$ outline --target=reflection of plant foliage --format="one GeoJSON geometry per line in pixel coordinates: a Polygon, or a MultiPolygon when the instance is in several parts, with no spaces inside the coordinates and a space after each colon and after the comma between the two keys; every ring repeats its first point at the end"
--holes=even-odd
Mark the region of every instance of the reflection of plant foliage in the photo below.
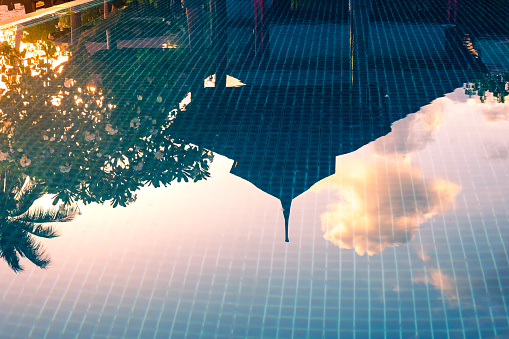
{"type": "Polygon", "coordinates": [[[465,94],[470,96],[474,95],[478,95],[483,103],[486,99],[486,92],[489,92],[493,94],[493,96],[497,98],[497,102],[504,103],[505,97],[509,95],[509,74],[508,73],[504,74],[487,74],[483,75],[480,79],[474,82],[468,83],[465,86],[465,94]]]}
{"type": "Polygon", "coordinates": [[[59,24],[59,22],[62,18],[60,19],[56,19],[41,23],[33,26],[27,27],[23,29],[24,34],[23,35],[23,42],[34,43],[38,41],[47,39],[49,33],[54,32],[59,24]]]}
{"type": "Polygon", "coordinates": [[[292,10],[297,10],[297,9],[301,10],[308,7],[312,4],[312,1],[310,0],[291,0],[291,6],[292,10]]]}
{"type": "Polygon", "coordinates": [[[156,186],[169,184],[175,180],[200,180],[209,176],[207,169],[213,153],[196,146],[187,144],[169,135],[167,129],[175,117],[178,110],[167,106],[161,96],[127,93],[122,96],[101,88],[101,80],[93,77],[77,77],[70,79],[59,73],[63,69],[52,70],[48,61],[49,57],[36,57],[26,60],[22,53],[4,44],[0,51],[0,56],[8,66],[4,73],[9,75],[3,78],[9,89],[0,100],[1,123],[0,158],[11,171],[26,174],[44,181],[50,193],[56,193],[55,204],[60,200],[66,203],[82,199],[84,203],[111,201],[113,206],[126,205],[136,198],[135,191],[147,183],[156,186]]]}
{"type": "Polygon", "coordinates": [[[59,208],[54,207],[49,209],[31,208],[34,202],[46,192],[43,184],[27,177],[13,177],[10,172],[3,170],[0,174],[1,183],[0,196],[0,255],[16,273],[23,270],[20,261],[20,257],[25,257],[40,268],[46,268],[51,261],[45,254],[41,244],[36,241],[34,237],[51,238],[58,236],[53,227],[42,225],[46,223],[71,221],[79,212],[75,206],[70,206],[59,208]]]}

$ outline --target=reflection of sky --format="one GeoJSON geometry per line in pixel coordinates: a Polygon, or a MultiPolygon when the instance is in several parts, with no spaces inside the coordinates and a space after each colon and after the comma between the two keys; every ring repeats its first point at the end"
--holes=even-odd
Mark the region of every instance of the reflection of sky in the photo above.
{"type": "MultiPolygon", "coordinates": [[[[392,132],[355,152],[338,157],[335,175],[323,180],[312,189],[317,192],[329,190],[337,196],[321,219],[326,239],[337,230],[336,236],[328,240],[343,242],[337,245],[344,248],[355,248],[358,254],[375,254],[389,246],[382,236],[386,231],[390,232],[392,245],[400,245],[412,239],[411,233],[418,227],[437,215],[445,214],[450,208],[460,190],[465,186],[470,189],[476,180],[467,169],[477,165],[483,170],[475,171],[477,176],[488,171],[495,175],[494,170],[504,164],[493,160],[505,160],[507,152],[505,137],[509,116],[508,105],[491,100],[484,104],[475,98],[469,98],[460,90],[438,99],[418,112],[394,123],[392,127],[392,132]],[[371,242],[374,248],[370,250],[366,248],[371,242]],[[341,233],[342,241],[337,238],[341,233]]],[[[464,194],[470,198],[472,191],[464,194]]]]}
{"type": "MultiPolygon", "coordinates": [[[[243,82],[236,78],[229,75],[227,75],[226,78],[226,87],[240,87],[246,85],[243,82]]],[[[204,81],[204,86],[205,88],[210,87],[215,87],[216,79],[216,74],[214,74],[207,77],[204,81]]]]}
{"type": "Polygon", "coordinates": [[[423,107],[420,111],[394,123],[392,127],[392,132],[355,152],[338,157],[336,164],[336,173],[315,185],[313,190],[319,194],[323,191],[330,191],[327,195],[333,195],[337,197],[329,204],[326,212],[320,216],[325,238],[341,248],[354,248],[358,255],[373,255],[379,253],[388,247],[400,246],[412,240],[418,227],[432,218],[449,210],[461,187],[456,183],[435,176],[425,177],[419,165],[412,161],[432,143],[440,128],[444,114],[447,110],[445,99],[438,99],[433,104],[423,107]]]}
{"type": "MultiPolygon", "coordinates": [[[[0,287],[5,293],[2,302],[1,318],[10,321],[0,321],[0,331],[16,328],[20,312],[30,313],[28,323],[12,331],[19,337],[25,337],[30,333],[33,338],[43,338],[48,323],[55,332],[49,332],[47,337],[54,337],[55,333],[73,334],[85,323],[84,333],[95,333],[133,337],[133,332],[141,328],[156,328],[157,323],[162,322],[161,332],[181,337],[188,319],[181,316],[196,304],[196,312],[205,315],[205,304],[210,304],[209,317],[215,317],[214,324],[222,317],[231,324],[232,306],[241,281],[246,280],[246,288],[252,288],[252,278],[259,274],[269,278],[271,269],[269,262],[275,244],[283,241],[281,236],[284,225],[279,201],[256,188],[250,183],[228,173],[233,163],[229,159],[216,155],[211,168],[212,178],[193,184],[175,183],[163,189],[145,188],[139,191],[137,202],[125,208],[95,205],[81,206],[82,215],[73,222],[57,226],[62,236],[43,242],[52,260],[52,266],[45,272],[24,261],[26,271],[16,277],[5,264],[0,266],[1,275],[11,279],[2,279],[0,287]],[[177,321],[174,330],[167,323],[177,321]],[[148,300],[155,292],[158,300],[148,300]],[[116,321],[108,315],[117,313],[116,321]],[[222,298],[226,298],[228,304],[221,303],[222,298]],[[31,293],[22,292],[30,287],[31,293]],[[176,319],[175,311],[181,311],[176,319]]],[[[202,318],[192,319],[201,323],[202,318]]],[[[242,302],[251,302],[250,297],[242,302]]]]}
{"type": "MultiPolygon", "coordinates": [[[[70,223],[57,225],[62,237],[43,241],[53,264],[45,272],[26,262],[26,271],[17,275],[0,262],[0,338],[61,338],[76,337],[149,338],[252,337],[277,338],[349,338],[502,338],[509,335],[508,301],[509,263],[506,246],[509,235],[507,195],[507,107],[491,101],[482,105],[474,98],[468,99],[458,90],[393,124],[393,132],[353,153],[337,157],[336,174],[320,182],[293,202],[290,227],[291,243],[284,243],[281,203],[246,181],[228,173],[233,161],[215,156],[210,180],[193,183],[175,183],[165,188],[144,188],[137,192],[138,200],[125,208],[95,205],[81,206],[82,215],[70,223]]],[[[314,23],[303,16],[297,34],[294,25],[278,25],[276,16],[267,27],[270,56],[276,56],[283,66],[261,63],[231,73],[251,86],[264,84],[284,93],[284,87],[293,87],[277,107],[283,107],[273,115],[252,115],[251,123],[260,117],[283,127],[280,134],[250,128],[260,141],[281,139],[294,125],[283,124],[291,99],[302,93],[302,116],[309,116],[309,133],[325,126],[314,117],[331,116],[331,137],[347,131],[346,111],[355,114],[355,104],[343,102],[350,88],[343,85],[342,57],[350,53],[347,23],[314,23]],[[318,107],[335,109],[336,115],[318,114],[318,107]],[[298,82],[283,84],[293,74],[298,74],[298,82]],[[344,123],[342,130],[334,130],[338,122],[344,123]],[[329,102],[328,92],[338,96],[329,102]]],[[[466,74],[459,63],[445,59],[458,57],[440,47],[447,57],[423,61],[420,56],[434,54],[444,42],[435,32],[444,32],[444,27],[418,24],[413,27],[379,22],[370,29],[375,38],[369,48],[385,45],[381,56],[388,56],[368,78],[389,89],[382,106],[404,112],[407,102],[427,97],[411,93],[436,93],[466,74]],[[404,59],[411,56],[418,66],[407,72],[404,59]],[[383,43],[386,37],[411,43],[383,43]]],[[[331,149],[330,140],[321,145],[302,143],[304,152],[326,152],[331,149]]],[[[194,74],[181,74],[177,88],[193,78],[194,74]]],[[[201,91],[193,91],[193,101],[205,103],[201,91]]],[[[146,71],[160,72],[156,66],[139,70],[142,78],[146,71]]],[[[113,69],[124,60],[120,55],[110,64],[113,69]]],[[[270,104],[276,97],[258,98],[270,104]]],[[[359,129],[369,134],[367,121],[359,129]]],[[[267,142],[267,155],[276,154],[267,142]]],[[[316,1],[321,6],[336,1],[316,1]]],[[[115,125],[105,131],[118,133],[115,125]]],[[[250,58],[237,65],[252,64],[250,58]]],[[[233,135],[242,138],[242,128],[233,135]]],[[[288,151],[282,161],[291,161],[288,151]]],[[[305,162],[313,167],[311,155],[305,162]]],[[[190,103],[190,94],[181,105],[190,103]]],[[[221,137],[214,143],[220,149],[221,137]]],[[[360,136],[351,133],[351,141],[360,136]]]]}
{"type": "Polygon", "coordinates": [[[43,241],[53,264],[46,272],[26,264],[26,272],[15,276],[5,264],[1,266],[0,333],[11,333],[16,337],[51,338],[76,334],[128,337],[185,337],[321,337],[322,333],[385,332],[389,338],[402,333],[409,337],[442,337],[450,333],[464,337],[494,337],[494,327],[502,338],[508,329],[506,294],[509,283],[509,263],[505,245],[509,238],[508,205],[506,201],[508,163],[501,150],[506,149],[509,121],[489,118],[491,113],[504,108],[485,106],[468,99],[458,90],[394,124],[392,133],[352,153],[338,157],[335,175],[325,179],[293,201],[291,218],[292,242],[284,244],[281,203],[244,180],[228,173],[233,161],[219,156],[214,157],[211,179],[195,183],[175,183],[166,188],[144,188],[138,192],[138,200],[125,208],[91,205],[81,207],[82,215],[72,222],[58,226],[62,237],[43,241]],[[337,236],[333,225],[340,225],[337,236]]]}
{"type": "Polygon", "coordinates": [[[336,173],[318,183],[300,198],[304,206],[316,201],[323,238],[342,249],[353,250],[359,255],[382,255],[382,261],[386,258],[382,252],[392,247],[407,245],[393,253],[410,257],[410,280],[416,285],[398,280],[394,290],[400,292],[402,283],[415,292],[421,291],[433,299],[432,288],[439,291],[444,308],[456,306],[466,310],[477,307],[479,312],[493,316],[507,314],[506,294],[508,258],[505,245],[508,234],[507,205],[505,195],[508,187],[507,174],[507,133],[509,129],[509,106],[488,98],[485,104],[477,98],[469,98],[459,89],[423,107],[420,111],[394,123],[390,134],[380,138],[357,151],[337,158],[336,173]],[[486,307],[488,299],[494,304],[486,307]]]}
{"type": "Polygon", "coordinates": [[[327,189],[337,194],[338,201],[330,204],[326,213],[322,214],[321,219],[325,238],[341,248],[354,248],[358,255],[371,255],[376,254],[388,247],[399,246],[411,241],[417,228],[431,218],[449,209],[460,188],[456,184],[443,180],[432,180],[424,179],[419,169],[405,161],[377,156],[367,153],[360,159],[346,156],[338,159],[336,173],[315,186],[316,190],[327,189]],[[366,159],[369,155],[373,159],[366,159]]]}

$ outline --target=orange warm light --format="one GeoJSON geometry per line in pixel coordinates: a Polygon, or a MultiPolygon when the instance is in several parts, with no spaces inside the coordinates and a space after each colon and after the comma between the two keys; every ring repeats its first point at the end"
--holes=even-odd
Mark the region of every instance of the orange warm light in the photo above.
{"type": "Polygon", "coordinates": [[[477,51],[474,47],[472,41],[471,43],[470,37],[466,36],[464,41],[465,45],[470,52],[476,57],[474,58],[479,58],[479,55],[477,51]]]}
{"type": "Polygon", "coordinates": [[[95,81],[92,79],[88,81],[86,85],[87,90],[92,93],[95,93],[97,89],[97,85],[95,81]]]}
{"type": "MultiPolygon", "coordinates": [[[[25,65],[27,65],[29,59],[34,57],[41,56],[45,56],[44,48],[43,44],[39,42],[31,43],[19,42],[19,51],[26,51],[25,58],[25,65]]],[[[67,53],[63,48],[59,46],[55,46],[56,51],[54,59],[48,60],[51,64],[52,69],[61,74],[62,68],[58,67],[69,60],[67,53]]],[[[21,34],[17,31],[16,27],[11,27],[13,28],[5,29],[0,31],[0,43],[7,42],[9,45],[14,46],[16,45],[16,34],[21,34]]],[[[6,84],[0,80],[0,93],[7,89],[6,84]]],[[[32,71],[32,75],[36,75],[38,71],[32,71]]],[[[4,65],[3,61],[0,60],[0,67],[4,65]]]]}

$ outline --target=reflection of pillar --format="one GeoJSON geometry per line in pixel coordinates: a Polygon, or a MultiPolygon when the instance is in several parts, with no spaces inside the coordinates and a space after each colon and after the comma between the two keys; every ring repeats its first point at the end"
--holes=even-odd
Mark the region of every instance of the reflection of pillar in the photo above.
{"type": "Polygon", "coordinates": [[[108,0],[104,0],[104,18],[105,20],[108,16],[110,11],[109,7],[109,3],[108,0]]]}
{"type": "Polygon", "coordinates": [[[265,39],[264,4],[264,0],[254,0],[254,24],[255,46],[255,52],[259,52],[264,50],[266,42],[265,39]]]}
{"type": "Polygon", "coordinates": [[[110,30],[106,30],[106,38],[107,48],[108,50],[113,49],[111,38],[111,32],[110,30]]]}
{"type": "Polygon", "coordinates": [[[71,13],[70,17],[71,21],[71,45],[75,45],[78,41],[81,31],[80,26],[81,28],[81,12],[77,12],[75,13],[71,13]]]}
{"type": "Polygon", "coordinates": [[[371,41],[369,15],[371,10],[371,0],[349,0],[350,16],[350,76],[351,86],[350,91],[352,112],[351,110],[350,115],[351,123],[360,123],[370,127],[362,128],[367,131],[371,129],[372,124],[380,120],[381,113],[381,108],[382,104],[380,96],[382,92],[377,83],[373,82],[369,75],[368,54],[368,45],[371,41]]]}
{"type": "Polygon", "coordinates": [[[210,44],[212,47],[214,43],[214,39],[215,19],[215,15],[214,17],[215,9],[215,0],[209,0],[209,6],[208,10],[210,14],[209,17],[210,19],[208,23],[209,23],[210,37],[209,35],[210,40],[210,44]]]}
{"type": "Polygon", "coordinates": [[[457,0],[448,0],[447,18],[449,23],[454,24],[456,24],[457,12],[457,0]]]}
{"type": "Polygon", "coordinates": [[[350,78],[351,85],[350,88],[351,106],[352,110],[349,115],[350,123],[357,124],[359,117],[364,123],[372,119],[373,109],[370,105],[373,103],[370,97],[368,67],[367,61],[369,34],[369,10],[370,0],[349,0],[350,4],[350,78]]]}
{"type": "Polygon", "coordinates": [[[23,29],[22,30],[22,25],[18,24],[16,27],[15,44],[15,48],[19,50],[20,48],[21,41],[22,37],[22,33],[23,29]]]}
{"type": "Polygon", "coordinates": [[[213,33],[214,49],[216,53],[216,82],[215,84],[216,88],[226,87],[226,81],[227,51],[227,30],[228,20],[227,15],[226,0],[214,0],[214,14],[213,33]]]}
{"type": "Polygon", "coordinates": [[[370,0],[349,0],[350,16],[350,68],[352,85],[361,85],[365,84],[367,86],[368,77],[367,76],[367,49],[369,38],[369,20],[370,0]]]}
{"type": "MultiPolygon", "coordinates": [[[[36,2],[31,0],[23,0],[22,3],[23,4],[25,9],[25,13],[31,13],[36,11],[36,2]]],[[[12,1],[11,3],[13,3],[12,1]]]]}
{"type": "Polygon", "coordinates": [[[200,49],[203,43],[202,38],[203,33],[202,30],[202,19],[203,15],[201,6],[203,2],[200,0],[184,0],[184,6],[186,9],[187,21],[188,25],[189,45],[191,49],[200,49]]]}

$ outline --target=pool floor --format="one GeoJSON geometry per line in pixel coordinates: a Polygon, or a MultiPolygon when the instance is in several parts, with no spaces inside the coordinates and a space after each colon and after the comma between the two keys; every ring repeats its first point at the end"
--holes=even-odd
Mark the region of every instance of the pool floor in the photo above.
{"type": "Polygon", "coordinates": [[[509,1],[468,3],[429,0],[424,2],[349,0],[153,0],[73,2],[54,7],[51,13],[0,25],[0,127],[0,204],[0,338],[503,338],[509,335],[509,255],[505,244],[509,244],[509,59],[509,1]]]}

